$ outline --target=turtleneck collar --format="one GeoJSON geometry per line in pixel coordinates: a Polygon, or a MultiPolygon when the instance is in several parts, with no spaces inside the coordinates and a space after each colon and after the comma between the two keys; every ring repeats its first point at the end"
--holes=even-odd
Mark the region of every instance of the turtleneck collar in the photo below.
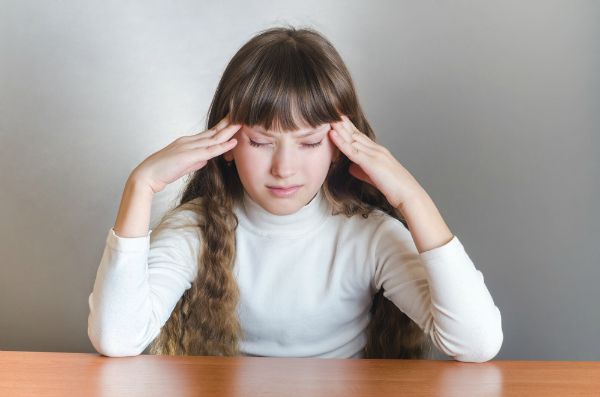
{"type": "Polygon", "coordinates": [[[240,225],[256,234],[266,237],[296,237],[310,232],[314,230],[325,221],[328,215],[331,215],[331,210],[328,203],[321,189],[320,188],[314,198],[307,204],[294,213],[287,215],[276,215],[269,212],[263,208],[249,196],[245,190],[242,204],[239,209],[238,214],[240,225]]]}

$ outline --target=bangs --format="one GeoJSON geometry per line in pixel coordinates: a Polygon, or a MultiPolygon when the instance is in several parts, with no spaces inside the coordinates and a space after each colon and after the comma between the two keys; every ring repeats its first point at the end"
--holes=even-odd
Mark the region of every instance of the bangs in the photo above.
{"type": "Polygon", "coordinates": [[[249,126],[260,126],[268,130],[273,129],[285,131],[295,131],[304,126],[315,128],[322,124],[341,120],[339,109],[342,109],[341,96],[329,75],[336,70],[333,64],[320,64],[316,61],[323,58],[313,57],[309,49],[283,41],[263,51],[258,51],[247,62],[243,75],[229,87],[232,94],[229,105],[231,123],[243,123],[249,126]]]}

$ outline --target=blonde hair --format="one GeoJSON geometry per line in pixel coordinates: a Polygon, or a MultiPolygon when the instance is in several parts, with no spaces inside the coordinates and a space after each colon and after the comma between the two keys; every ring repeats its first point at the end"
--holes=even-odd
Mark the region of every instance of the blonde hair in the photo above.
{"type": "MultiPolygon", "coordinates": [[[[359,104],[352,79],[342,59],[331,43],[318,32],[309,28],[277,27],[260,32],[239,49],[227,66],[221,78],[210,106],[207,127],[213,127],[228,114],[232,123],[241,123],[252,126],[259,125],[269,130],[272,126],[285,130],[297,130],[299,120],[313,127],[339,120],[342,113],[348,116],[361,132],[375,141],[375,136],[359,104]]],[[[228,167],[222,156],[218,156],[194,173],[185,188],[179,205],[174,210],[190,209],[197,213],[199,221],[195,226],[201,231],[201,249],[198,260],[198,274],[191,287],[185,291],[158,335],[150,346],[150,354],[179,355],[239,355],[239,340],[243,337],[236,311],[239,292],[233,273],[235,253],[235,232],[238,221],[233,209],[243,196],[243,188],[235,166],[228,167]]],[[[364,351],[364,358],[423,358],[432,348],[421,328],[383,295],[381,289],[373,299],[371,322],[367,329],[368,341],[364,351]]],[[[323,186],[324,196],[338,215],[367,217],[376,208],[399,220],[408,227],[398,210],[392,207],[377,189],[348,175],[349,159],[342,153],[331,166],[323,186]]],[[[167,222],[161,222],[160,227],[168,227],[167,222]]]]}

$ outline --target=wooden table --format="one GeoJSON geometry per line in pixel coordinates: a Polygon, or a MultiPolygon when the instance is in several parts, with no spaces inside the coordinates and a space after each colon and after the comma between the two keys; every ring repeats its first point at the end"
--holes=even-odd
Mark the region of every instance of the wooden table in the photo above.
{"type": "Polygon", "coordinates": [[[133,357],[110,358],[96,354],[79,353],[25,352],[0,351],[0,396],[145,396],[220,396],[275,396],[279,397],[342,396],[458,396],[462,397],[481,396],[600,396],[600,362],[538,361],[492,361],[485,363],[465,363],[454,361],[418,360],[317,359],[244,357],[209,357],[199,356],[177,357],[144,355],[133,357]]]}

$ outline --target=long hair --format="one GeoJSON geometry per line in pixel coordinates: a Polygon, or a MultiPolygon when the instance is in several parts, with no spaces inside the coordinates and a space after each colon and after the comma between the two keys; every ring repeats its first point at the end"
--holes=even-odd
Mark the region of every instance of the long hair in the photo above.
{"type": "MultiPolygon", "coordinates": [[[[288,131],[298,129],[299,121],[314,127],[342,119],[341,114],[348,116],[361,132],[375,141],[375,136],[360,106],[352,78],[340,56],[331,43],[319,33],[309,28],[279,27],[262,31],[241,47],[228,64],[220,80],[208,112],[207,128],[211,128],[227,115],[233,124],[260,125],[269,130],[272,126],[288,131]]],[[[183,191],[178,209],[192,209],[198,216],[202,242],[199,256],[197,277],[189,289],[185,291],[158,335],[150,346],[150,354],[179,355],[239,355],[239,340],[243,337],[236,311],[239,293],[233,272],[235,253],[235,232],[238,222],[233,207],[243,199],[243,188],[235,166],[228,167],[222,155],[209,160],[205,166],[193,173],[183,191]]],[[[370,322],[367,329],[368,341],[364,349],[364,358],[422,358],[432,349],[428,339],[416,323],[397,308],[380,290],[373,299],[370,322]]],[[[350,161],[342,152],[331,165],[323,186],[324,197],[331,204],[334,214],[368,217],[374,209],[379,209],[407,225],[401,215],[376,188],[351,176],[348,171],[350,161]]],[[[166,227],[162,220],[158,227],[166,227]]]]}

